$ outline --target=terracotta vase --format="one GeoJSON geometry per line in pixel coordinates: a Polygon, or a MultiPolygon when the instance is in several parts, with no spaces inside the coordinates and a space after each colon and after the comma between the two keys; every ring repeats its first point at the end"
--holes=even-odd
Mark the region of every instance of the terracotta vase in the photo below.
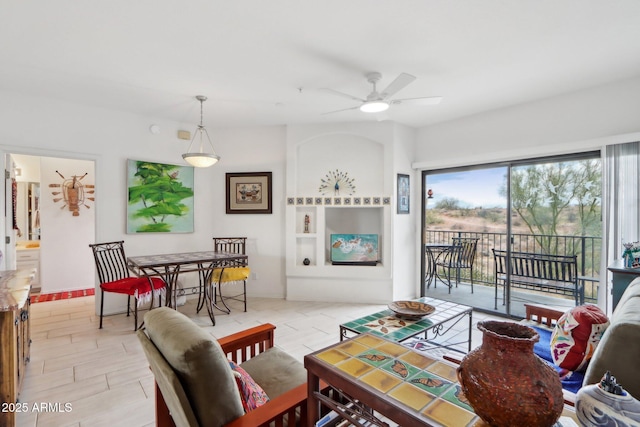
{"type": "Polygon", "coordinates": [[[483,344],[464,357],[458,369],[458,378],[464,393],[474,410],[485,422],[497,427],[508,426],[548,427],[553,425],[561,415],[563,408],[563,396],[561,383],[557,372],[549,366],[533,352],[533,346],[540,338],[535,330],[527,326],[511,322],[486,321],[478,323],[478,329],[483,332],[483,344]]]}

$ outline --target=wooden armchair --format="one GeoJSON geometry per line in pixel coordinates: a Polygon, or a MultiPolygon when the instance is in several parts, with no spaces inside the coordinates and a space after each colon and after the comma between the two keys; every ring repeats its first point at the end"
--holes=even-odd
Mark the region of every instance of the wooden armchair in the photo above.
{"type": "Polygon", "coordinates": [[[306,400],[307,396],[306,371],[301,363],[274,346],[274,325],[265,324],[216,340],[185,316],[172,309],[164,307],[148,312],[144,317],[146,329],[138,331],[138,336],[149,362],[156,381],[156,425],[160,427],[207,426],[252,427],[272,425],[281,426],[306,425],[306,400]],[[244,414],[239,393],[228,360],[232,360],[241,365],[265,391],[270,399],[267,403],[244,414]]]}

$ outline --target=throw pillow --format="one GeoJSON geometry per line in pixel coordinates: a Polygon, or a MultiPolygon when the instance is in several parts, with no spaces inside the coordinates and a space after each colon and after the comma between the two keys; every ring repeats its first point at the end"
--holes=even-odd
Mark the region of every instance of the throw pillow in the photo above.
{"type": "Polygon", "coordinates": [[[560,367],[570,371],[581,371],[586,368],[604,332],[609,325],[609,320],[604,312],[595,305],[581,305],[573,308],[564,313],[558,320],[550,341],[551,355],[555,364],[560,367]]]}
{"type": "Polygon", "coordinates": [[[237,384],[241,399],[245,412],[249,412],[261,406],[269,401],[269,398],[262,388],[253,379],[246,371],[230,359],[229,364],[233,372],[237,384]]]}

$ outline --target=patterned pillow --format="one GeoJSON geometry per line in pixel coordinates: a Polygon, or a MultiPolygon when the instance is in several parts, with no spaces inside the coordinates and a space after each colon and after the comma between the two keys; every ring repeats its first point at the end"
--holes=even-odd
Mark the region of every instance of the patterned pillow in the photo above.
{"type": "Polygon", "coordinates": [[[269,398],[262,388],[259,386],[247,372],[233,361],[228,361],[236,381],[245,413],[249,412],[261,406],[269,401],[269,398]]]}
{"type": "Polygon", "coordinates": [[[604,332],[609,325],[609,320],[603,311],[595,305],[581,305],[573,308],[564,313],[560,318],[551,337],[550,345],[551,355],[555,364],[560,367],[572,371],[581,371],[586,368],[604,332]]]}

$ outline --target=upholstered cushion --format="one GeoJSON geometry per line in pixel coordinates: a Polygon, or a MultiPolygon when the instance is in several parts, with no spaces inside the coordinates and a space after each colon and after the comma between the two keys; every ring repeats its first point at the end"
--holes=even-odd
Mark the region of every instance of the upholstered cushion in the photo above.
{"type": "Polygon", "coordinates": [[[269,397],[264,391],[243,368],[232,361],[228,361],[231,367],[234,375],[245,412],[249,412],[261,406],[269,401],[269,397]]]}
{"type": "Polygon", "coordinates": [[[582,372],[569,371],[554,364],[550,349],[550,341],[553,330],[550,328],[544,327],[539,324],[531,324],[523,323],[531,327],[539,334],[539,341],[534,344],[534,353],[542,359],[550,366],[556,370],[560,378],[563,389],[575,393],[581,388],[584,378],[584,373],[582,372]]]}
{"type": "Polygon", "coordinates": [[[250,274],[250,267],[226,267],[224,268],[215,268],[212,273],[212,281],[216,283],[223,282],[223,283],[230,282],[234,282],[243,281],[248,279],[250,274]],[[219,278],[222,273],[222,279],[219,278]]]}
{"type": "Polygon", "coordinates": [[[198,420],[201,426],[220,426],[242,416],[244,412],[233,374],[226,357],[217,341],[184,315],[166,306],[149,311],[144,316],[146,331],[151,340],[174,370],[183,386],[198,420]]]}
{"type": "Polygon", "coordinates": [[[602,310],[594,305],[581,305],[573,308],[564,313],[558,320],[551,338],[550,348],[553,362],[560,367],[570,371],[583,371],[589,362],[604,332],[609,325],[609,320],[602,310]]]}
{"type": "MultiPolygon", "coordinates": [[[[106,282],[100,285],[101,289],[108,292],[127,294],[132,296],[151,292],[151,286],[148,279],[145,277],[130,277],[110,282],[106,282]]],[[[162,279],[155,277],[151,278],[153,285],[153,289],[157,290],[165,288],[165,283],[162,279]]]]}
{"type": "Polygon", "coordinates": [[[640,399],[640,370],[638,366],[638,360],[640,360],[640,322],[640,296],[634,296],[628,295],[623,304],[618,304],[612,317],[612,323],[604,334],[586,371],[584,385],[598,383],[608,369],[616,378],[619,384],[636,399],[640,399]]]}
{"type": "Polygon", "coordinates": [[[156,383],[171,414],[171,417],[177,426],[192,427],[197,427],[198,423],[197,419],[180,381],[171,367],[142,329],[138,329],[137,334],[149,363],[151,369],[154,375],[156,383]]]}
{"type": "Polygon", "coordinates": [[[280,395],[302,384],[306,383],[307,379],[307,372],[303,365],[298,360],[276,347],[274,347],[239,365],[249,373],[254,380],[264,389],[270,399],[274,399],[280,395]]]}

